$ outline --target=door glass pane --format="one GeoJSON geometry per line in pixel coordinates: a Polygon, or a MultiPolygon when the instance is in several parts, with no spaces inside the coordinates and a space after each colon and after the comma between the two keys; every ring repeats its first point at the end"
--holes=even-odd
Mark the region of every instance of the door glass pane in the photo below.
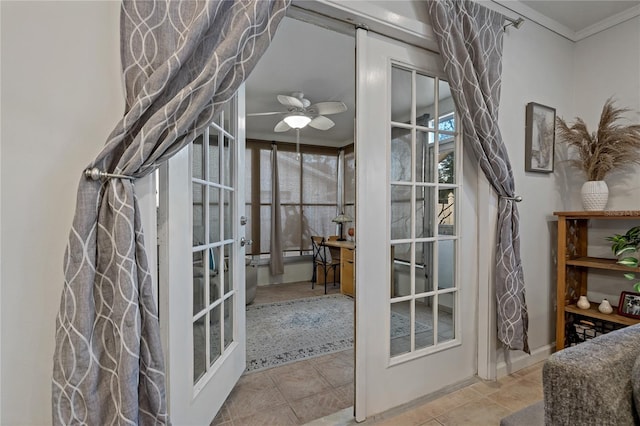
{"type": "Polygon", "coordinates": [[[249,204],[252,200],[252,182],[253,160],[253,155],[255,151],[251,149],[246,149],[245,152],[245,168],[244,166],[245,182],[244,188],[245,194],[245,202],[249,204]]]}
{"type": "Polygon", "coordinates": [[[433,285],[435,281],[433,262],[433,258],[434,242],[416,242],[415,245],[416,250],[415,267],[415,294],[418,294],[426,292],[433,291],[434,289],[433,285]]]}
{"type": "Polygon", "coordinates": [[[210,349],[210,361],[209,365],[213,364],[220,356],[222,352],[221,345],[221,325],[220,320],[221,308],[220,304],[214,307],[209,313],[210,329],[210,337],[209,341],[210,349]]]}
{"type": "Polygon", "coordinates": [[[435,78],[417,73],[416,78],[416,123],[418,126],[429,127],[429,121],[432,120],[435,115],[435,78]]]}
{"type": "Polygon", "coordinates": [[[221,291],[220,284],[221,275],[220,266],[220,247],[215,247],[208,250],[209,254],[210,283],[209,304],[213,303],[221,297],[220,292],[221,291]]]}
{"type": "Polygon", "coordinates": [[[205,186],[198,183],[193,183],[192,188],[193,206],[192,204],[193,224],[193,246],[198,246],[206,243],[205,234],[205,211],[204,207],[205,197],[205,186]]]}
{"type": "Polygon", "coordinates": [[[396,127],[392,128],[391,151],[391,182],[400,181],[410,182],[412,178],[411,173],[411,130],[396,127]]]}
{"type": "Polygon", "coordinates": [[[425,182],[430,183],[434,182],[434,161],[433,154],[434,156],[433,144],[428,143],[433,136],[433,132],[425,132],[417,129],[416,134],[416,182],[425,182]]]}
{"type": "Polygon", "coordinates": [[[404,185],[391,185],[391,240],[406,239],[411,237],[411,193],[412,187],[404,185]]]}
{"type": "Polygon", "coordinates": [[[410,268],[411,262],[411,248],[412,244],[396,244],[391,246],[391,298],[405,296],[411,294],[411,272],[410,268]]]}
{"type": "Polygon", "coordinates": [[[446,188],[438,190],[438,235],[445,236],[456,235],[456,226],[455,221],[456,217],[455,212],[455,198],[456,190],[453,188],[446,188]]]}
{"type": "Polygon", "coordinates": [[[224,290],[225,295],[229,293],[232,289],[232,282],[233,270],[232,270],[234,262],[232,257],[233,253],[232,249],[233,245],[231,244],[227,244],[223,245],[224,255],[224,290]]]}
{"type": "Polygon", "coordinates": [[[224,348],[226,349],[233,341],[233,334],[234,314],[233,307],[234,295],[224,301],[224,348]]]}
{"type": "Polygon", "coordinates": [[[206,301],[205,290],[205,280],[207,269],[204,259],[206,258],[205,251],[198,251],[193,253],[193,314],[196,314],[205,308],[206,301]]]}
{"type": "Polygon", "coordinates": [[[232,186],[232,180],[233,172],[232,168],[233,160],[233,154],[232,150],[233,146],[233,142],[228,136],[224,136],[223,162],[222,181],[225,186],[232,186]]]}
{"type": "Polygon", "coordinates": [[[192,177],[200,179],[204,179],[203,156],[204,156],[203,145],[203,135],[199,135],[193,142],[192,153],[192,177]]]}
{"type": "Polygon", "coordinates": [[[433,219],[434,213],[433,209],[435,189],[434,187],[416,186],[415,210],[416,210],[415,238],[425,238],[433,236],[433,219]]]}
{"type": "Polygon", "coordinates": [[[223,240],[232,238],[232,230],[233,218],[231,214],[231,205],[233,197],[233,193],[229,190],[225,189],[220,189],[223,196],[223,215],[224,225],[223,236],[221,236],[220,240],[223,240]]]}
{"type": "Polygon", "coordinates": [[[193,343],[194,347],[193,349],[194,383],[205,374],[206,368],[206,332],[205,325],[206,315],[205,315],[193,323],[193,343]]]}
{"type": "Polygon", "coordinates": [[[454,323],[457,293],[453,293],[439,294],[438,299],[438,343],[440,343],[455,339],[455,321],[454,323]]]}
{"type": "Polygon", "coordinates": [[[440,145],[438,168],[438,182],[440,183],[455,184],[455,143],[452,139],[450,142],[442,142],[440,145]]]}
{"type": "Polygon", "coordinates": [[[234,116],[232,113],[232,102],[226,102],[223,106],[222,111],[223,121],[222,125],[225,131],[229,133],[233,134],[235,130],[234,127],[234,116]]]}
{"type": "Polygon", "coordinates": [[[209,242],[213,243],[221,241],[220,228],[220,189],[215,187],[209,187],[209,225],[210,237],[209,242]]]}
{"type": "Polygon", "coordinates": [[[416,299],[415,304],[415,350],[435,345],[434,338],[434,331],[433,326],[434,322],[433,317],[433,306],[434,296],[429,296],[416,299]]]}
{"type": "Polygon", "coordinates": [[[392,303],[390,313],[390,352],[391,356],[407,353],[411,351],[411,301],[401,301],[403,302],[392,303]]]}
{"type": "Polygon", "coordinates": [[[219,138],[218,131],[215,127],[210,127],[209,144],[208,167],[208,174],[209,172],[208,181],[215,183],[220,183],[219,160],[220,156],[219,149],[219,138]]]}
{"type": "Polygon", "coordinates": [[[412,74],[410,71],[394,66],[392,70],[391,80],[392,88],[391,120],[397,122],[406,123],[410,123],[411,118],[412,88],[412,74]]]}
{"type": "Polygon", "coordinates": [[[442,240],[438,242],[438,289],[444,289],[456,287],[455,278],[455,250],[456,240],[442,240]]]}
{"type": "Polygon", "coordinates": [[[455,107],[448,82],[440,79],[438,84],[439,96],[439,100],[438,104],[439,108],[439,121],[438,128],[443,131],[454,132],[457,130],[456,125],[456,121],[454,118],[455,107]]]}

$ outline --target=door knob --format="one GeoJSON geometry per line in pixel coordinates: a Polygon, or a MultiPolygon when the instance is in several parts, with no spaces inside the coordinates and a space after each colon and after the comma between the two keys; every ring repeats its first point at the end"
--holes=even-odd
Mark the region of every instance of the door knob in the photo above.
{"type": "Polygon", "coordinates": [[[252,240],[248,240],[244,237],[241,237],[240,242],[240,246],[243,247],[246,245],[252,245],[252,240]]]}

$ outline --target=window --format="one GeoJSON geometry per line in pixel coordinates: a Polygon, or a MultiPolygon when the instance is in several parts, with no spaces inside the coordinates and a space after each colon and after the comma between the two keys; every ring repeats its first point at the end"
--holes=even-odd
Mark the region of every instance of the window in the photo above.
{"type": "MultiPolygon", "coordinates": [[[[338,214],[341,203],[341,197],[339,173],[340,149],[301,145],[299,155],[292,144],[278,143],[278,161],[282,230],[283,234],[282,246],[286,256],[298,256],[311,252],[311,235],[329,236],[336,233],[336,225],[331,220],[338,214]]],[[[268,256],[270,251],[272,198],[272,147],[270,142],[248,141],[245,158],[246,196],[247,205],[245,210],[249,215],[249,227],[247,231],[252,237],[253,243],[250,254],[268,256]]]]}

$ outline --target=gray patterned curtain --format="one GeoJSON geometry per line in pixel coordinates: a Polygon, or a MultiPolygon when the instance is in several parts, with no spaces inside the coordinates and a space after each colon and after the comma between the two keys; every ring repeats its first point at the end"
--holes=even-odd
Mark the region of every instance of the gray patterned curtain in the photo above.
{"type": "MultiPolygon", "coordinates": [[[[158,321],[133,181],[122,178],[92,180],[83,176],[79,183],[76,211],[64,260],[65,281],[56,326],[52,389],[53,424],[168,424],[163,360],[158,321]]],[[[247,77],[268,45],[289,4],[289,0],[185,1],[124,1],[121,10],[121,55],[126,95],[126,111],[109,137],[102,151],[90,166],[105,172],[137,178],[148,174],[194,139],[247,77]]]]}
{"type": "Polygon", "coordinates": [[[484,173],[499,196],[496,263],[496,291],[498,326],[498,339],[511,349],[529,352],[527,335],[528,317],[525,299],[524,279],[520,255],[519,230],[519,216],[515,201],[515,184],[507,151],[498,126],[498,114],[501,80],[502,43],[504,16],[469,0],[437,0],[428,2],[428,9],[453,96],[462,123],[465,146],[471,146],[484,173]]]}

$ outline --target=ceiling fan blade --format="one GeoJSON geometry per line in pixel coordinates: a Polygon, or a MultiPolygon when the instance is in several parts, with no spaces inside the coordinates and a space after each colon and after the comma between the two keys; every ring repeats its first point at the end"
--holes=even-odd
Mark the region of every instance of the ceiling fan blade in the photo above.
{"type": "Polygon", "coordinates": [[[281,121],[277,123],[274,129],[274,132],[284,132],[292,128],[283,120],[281,120],[281,121]]]}
{"type": "Polygon", "coordinates": [[[320,115],[328,115],[335,114],[347,111],[347,106],[342,102],[321,102],[313,105],[309,107],[309,112],[314,112],[320,115]]]}
{"type": "Polygon", "coordinates": [[[321,130],[327,130],[333,127],[335,124],[332,120],[326,117],[320,115],[320,116],[315,117],[308,125],[316,129],[321,130]]]}
{"type": "Polygon", "coordinates": [[[247,113],[246,116],[250,117],[251,116],[268,116],[282,114],[282,112],[272,111],[274,112],[251,113],[247,113]]]}
{"type": "Polygon", "coordinates": [[[291,96],[283,95],[277,95],[277,98],[280,103],[288,107],[303,108],[304,108],[303,102],[299,99],[295,97],[291,96]]]}

